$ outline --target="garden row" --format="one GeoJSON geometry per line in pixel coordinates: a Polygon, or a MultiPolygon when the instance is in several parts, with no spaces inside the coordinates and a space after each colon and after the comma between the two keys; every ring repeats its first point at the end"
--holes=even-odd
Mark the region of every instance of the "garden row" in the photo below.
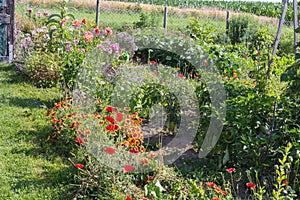
{"type": "MultiPolygon", "coordinates": [[[[96,27],[94,21],[84,18],[76,19],[68,10],[64,1],[59,13],[41,12],[28,8],[25,15],[34,25],[32,30],[26,32],[18,31],[16,55],[18,69],[24,74],[38,87],[58,87],[65,98],[48,108],[47,118],[53,130],[46,139],[53,145],[65,147],[70,156],[70,166],[78,170],[75,179],[74,195],[79,198],[126,199],[230,199],[242,198],[265,199],[295,198],[299,193],[299,141],[300,137],[299,116],[299,91],[296,89],[299,83],[299,67],[294,55],[281,46],[274,60],[273,65],[269,66],[270,51],[274,38],[267,27],[248,17],[242,16],[234,17],[230,19],[228,32],[218,30],[208,24],[203,24],[193,17],[183,32],[173,32],[167,33],[159,29],[130,30],[126,33],[117,33],[109,27],[96,27]],[[151,107],[160,104],[167,116],[162,128],[167,133],[176,133],[181,124],[180,119],[181,107],[177,93],[187,97],[191,92],[195,93],[201,118],[197,122],[197,131],[192,150],[198,152],[201,148],[212,118],[215,106],[209,94],[216,92],[208,86],[222,83],[226,97],[226,108],[223,104],[217,105],[227,111],[221,136],[217,144],[204,159],[185,161],[190,164],[177,169],[162,164],[160,155],[157,151],[162,144],[158,141],[147,143],[143,128],[147,121],[151,121],[151,107]],[[220,80],[209,80],[208,76],[219,77],[220,80]],[[174,84],[170,90],[163,82],[174,84]],[[150,82],[141,85],[141,77],[150,82]],[[156,82],[160,77],[164,78],[162,82],[156,82]]],[[[214,113],[218,117],[223,118],[219,113],[214,113]]],[[[163,134],[156,131],[157,136],[163,134]]],[[[213,134],[210,140],[215,140],[213,134]]]]}

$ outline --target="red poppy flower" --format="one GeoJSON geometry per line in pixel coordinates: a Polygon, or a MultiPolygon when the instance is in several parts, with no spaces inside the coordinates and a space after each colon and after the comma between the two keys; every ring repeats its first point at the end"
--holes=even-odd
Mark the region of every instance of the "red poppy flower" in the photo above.
{"type": "Polygon", "coordinates": [[[146,175],[147,180],[151,181],[155,178],[153,176],[146,175]]]}
{"type": "Polygon", "coordinates": [[[138,150],[134,149],[130,149],[129,153],[130,152],[131,153],[138,154],[139,153],[138,150]]]}
{"type": "Polygon", "coordinates": [[[149,183],[146,181],[143,182],[145,186],[146,185],[149,183]]]}
{"type": "Polygon", "coordinates": [[[85,142],[80,138],[77,137],[76,140],[77,143],[82,144],[85,142]]]}
{"type": "Polygon", "coordinates": [[[255,190],[256,185],[254,183],[250,182],[249,182],[245,184],[247,185],[246,186],[253,190],[254,188],[255,190]]]}
{"type": "Polygon", "coordinates": [[[126,196],[126,200],[130,200],[132,199],[128,196],[126,196]]]}
{"type": "Polygon", "coordinates": [[[215,183],[211,182],[206,182],[206,185],[210,187],[214,187],[215,185],[215,183]]]}
{"type": "Polygon", "coordinates": [[[209,63],[208,62],[204,62],[204,66],[207,67],[209,66],[209,63]]]}
{"type": "Polygon", "coordinates": [[[95,29],[95,34],[98,35],[100,34],[100,30],[97,26],[95,29]]]}
{"type": "Polygon", "coordinates": [[[123,114],[118,112],[116,114],[116,121],[118,121],[118,122],[123,120],[123,114]]]}
{"type": "Polygon", "coordinates": [[[86,19],[82,19],[82,23],[85,24],[86,24],[86,19]]]}
{"type": "Polygon", "coordinates": [[[155,61],[150,61],[150,64],[153,65],[157,64],[157,62],[155,61]]]}
{"type": "Polygon", "coordinates": [[[110,122],[113,123],[116,121],[110,116],[106,116],[105,119],[110,122]]]}
{"type": "Polygon", "coordinates": [[[214,197],[213,200],[222,200],[218,197],[214,197]]]}
{"type": "Polygon", "coordinates": [[[134,166],[130,165],[125,165],[124,168],[124,172],[127,173],[128,173],[134,170],[134,166]]]}
{"type": "Polygon", "coordinates": [[[237,169],[234,168],[230,168],[226,170],[227,172],[231,174],[232,173],[237,169]]]}
{"type": "Polygon", "coordinates": [[[81,169],[85,167],[81,164],[76,164],[76,166],[75,164],[76,168],[81,169]]]}
{"type": "Polygon", "coordinates": [[[108,125],[106,128],[106,130],[118,130],[118,125],[108,125]]]}
{"type": "Polygon", "coordinates": [[[137,188],[141,188],[141,185],[137,185],[137,188]]]}
{"type": "Polygon", "coordinates": [[[106,148],[105,147],[104,152],[106,152],[106,153],[111,155],[115,153],[115,150],[112,148],[106,148]]]}
{"type": "Polygon", "coordinates": [[[178,74],[179,77],[185,77],[184,74],[180,74],[182,73],[178,74]]]}
{"type": "Polygon", "coordinates": [[[109,112],[113,112],[114,109],[112,109],[114,108],[110,106],[106,108],[106,111],[109,112]]]}
{"type": "Polygon", "coordinates": [[[282,183],[282,185],[288,185],[290,183],[286,180],[283,180],[282,183]]]}
{"type": "Polygon", "coordinates": [[[158,72],[156,71],[154,71],[154,75],[157,76],[158,76],[158,72]]]}
{"type": "Polygon", "coordinates": [[[233,77],[236,79],[239,77],[236,75],[233,77]]]}

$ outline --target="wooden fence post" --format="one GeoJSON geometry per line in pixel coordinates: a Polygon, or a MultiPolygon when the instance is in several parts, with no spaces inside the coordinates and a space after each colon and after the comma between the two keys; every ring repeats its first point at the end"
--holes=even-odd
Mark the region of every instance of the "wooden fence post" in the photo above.
{"type": "Polygon", "coordinates": [[[167,6],[165,6],[164,9],[164,22],[163,27],[166,31],[167,27],[167,18],[168,12],[167,14],[168,10],[167,12],[167,6]]]}
{"type": "Polygon", "coordinates": [[[100,0],[97,0],[96,9],[96,25],[98,28],[99,24],[99,20],[100,6],[100,0]]]}
{"type": "Polygon", "coordinates": [[[10,23],[9,32],[8,36],[9,46],[9,52],[8,50],[9,56],[8,54],[9,62],[11,63],[13,59],[14,55],[14,44],[15,40],[14,36],[15,24],[15,0],[9,0],[9,7],[10,23]]]}
{"type": "Polygon", "coordinates": [[[228,37],[229,31],[229,11],[227,11],[226,16],[226,34],[228,37]]]}

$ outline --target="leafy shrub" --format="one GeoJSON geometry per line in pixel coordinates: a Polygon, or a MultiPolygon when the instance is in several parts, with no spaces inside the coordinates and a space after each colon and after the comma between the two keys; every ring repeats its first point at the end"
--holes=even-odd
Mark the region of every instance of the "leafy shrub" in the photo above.
{"type": "Polygon", "coordinates": [[[26,62],[24,72],[29,78],[33,83],[35,85],[39,87],[51,87],[56,86],[59,80],[60,76],[60,71],[61,69],[59,65],[60,58],[55,54],[47,52],[41,51],[36,51],[32,53],[26,58],[26,62]]]}
{"type": "Polygon", "coordinates": [[[250,18],[249,16],[245,16],[237,15],[239,16],[234,16],[229,19],[229,26],[228,35],[232,44],[238,44],[247,40],[250,40],[247,38],[253,34],[251,33],[255,33],[257,28],[253,25],[255,24],[254,19],[255,18],[250,18]]]}

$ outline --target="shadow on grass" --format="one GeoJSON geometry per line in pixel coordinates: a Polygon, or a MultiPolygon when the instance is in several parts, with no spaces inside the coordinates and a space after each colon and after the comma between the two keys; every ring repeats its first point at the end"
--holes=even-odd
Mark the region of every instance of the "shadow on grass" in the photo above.
{"type": "Polygon", "coordinates": [[[13,190],[21,190],[29,188],[33,188],[50,189],[54,191],[55,199],[72,199],[74,195],[75,190],[73,184],[75,183],[74,176],[77,172],[76,168],[72,166],[68,158],[72,157],[71,152],[73,148],[69,145],[60,145],[49,142],[45,142],[48,135],[52,130],[51,126],[47,126],[43,127],[38,127],[37,131],[23,130],[16,133],[24,137],[25,142],[31,143],[35,144],[28,147],[17,147],[10,151],[14,154],[23,154],[29,157],[34,157],[45,161],[41,167],[43,171],[38,177],[27,178],[29,177],[18,177],[18,182],[14,185],[13,190]],[[60,168],[57,166],[61,165],[65,166],[60,168]],[[56,162],[59,165],[55,165],[56,162]]]}
{"type": "Polygon", "coordinates": [[[35,108],[48,108],[53,107],[54,103],[59,101],[59,99],[54,99],[47,101],[42,100],[38,98],[24,98],[15,97],[11,98],[6,98],[11,106],[13,105],[14,106],[23,107],[21,108],[27,107],[32,109],[35,108]]]}
{"type": "Polygon", "coordinates": [[[5,83],[12,84],[29,83],[30,83],[28,77],[27,77],[23,74],[17,71],[17,69],[14,65],[8,64],[2,64],[4,65],[0,65],[0,73],[5,73],[3,74],[7,75],[6,80],[2,81],[5,83]]]}

